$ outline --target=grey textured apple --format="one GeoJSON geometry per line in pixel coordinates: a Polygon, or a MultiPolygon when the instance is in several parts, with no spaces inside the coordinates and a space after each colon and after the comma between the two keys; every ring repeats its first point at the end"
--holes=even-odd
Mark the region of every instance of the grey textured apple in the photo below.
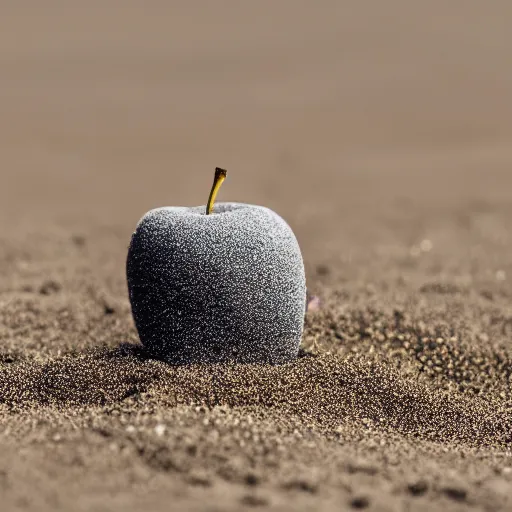
{"type": "Polygon", "coordinates": [[[239,203],[213,203],[227,171],[217,168],[214,182],[207,205],[198,207],[167,207],[154,209],[143,216],[132,236],[127,259],[127,281],[133,316],[141,342],[150,353],[171,363],[180,364],[213,362],[284,363],[297,357],[303,330],[306,301],[305,271],[300,248],[290,227],[279,215],[265,207],[239,203]]]}

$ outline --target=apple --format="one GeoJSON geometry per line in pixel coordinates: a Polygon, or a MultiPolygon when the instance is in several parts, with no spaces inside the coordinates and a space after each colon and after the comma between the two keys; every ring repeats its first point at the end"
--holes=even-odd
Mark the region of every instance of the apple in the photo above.
{"type": "Polygon", "coordinates": [[[141,342],[150,354],[174,364],[229,362],[280,364],[297,358],[303,330],[306,301],[306,289],[304,265],[297,239],[289,226],[277,213],[263,206],[229,202],[213,203],[227,172],[217,167],[214,182],[207,205],[195,207],[164,207],[153,209],[143,216],[131,238],[126,265],[128,289],[133,317],[141,342]]]}

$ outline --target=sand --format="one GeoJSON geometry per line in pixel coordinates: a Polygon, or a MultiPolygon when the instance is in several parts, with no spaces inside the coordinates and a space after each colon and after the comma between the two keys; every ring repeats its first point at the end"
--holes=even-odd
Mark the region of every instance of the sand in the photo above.
{"type": "Polygon", "coordinates": [[[6,3],[0,21],[0,455],[0,493],[3,510],[351,510],[508,510],[512,488],[512,291],[512,205],[512,126],[510,2],[359,2],[266,0],[258,2],[124,2],[122,7],[94,1],[79,6],[62,1],[6,3]],[[218,200],[261,204],[275,210],[291,225],[303,250],[309,290],[321,299],[321,308],[308,312],[300,359],[282,366],[247,365],[174,367],[148,357],[141,349],[131,315],[124,272],[128,243],[139,217],[159,206],[205,204],[216,165],[230,170],[218,200]]]}

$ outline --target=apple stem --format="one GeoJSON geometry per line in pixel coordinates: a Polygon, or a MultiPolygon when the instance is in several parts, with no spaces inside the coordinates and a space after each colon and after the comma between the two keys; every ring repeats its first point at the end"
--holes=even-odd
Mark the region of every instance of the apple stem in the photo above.
{"type": "Polygon", "coordinates": [[[227,175],[227,171],[221,168],[217,167],[216,166],[214,180],[212,187],[206,207],[206,215],[208,215],[212,212],[216,196],[221,186],[227,175]]]}

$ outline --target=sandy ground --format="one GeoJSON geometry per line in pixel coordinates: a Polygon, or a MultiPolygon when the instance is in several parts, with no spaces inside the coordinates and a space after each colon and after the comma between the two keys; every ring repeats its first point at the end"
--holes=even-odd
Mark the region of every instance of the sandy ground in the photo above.
{"type": "Polygon", "coordinates": [[[3,510],[234,510],[254,508],[278,510],[433,510],[504,510],[512,505],[512,353],[511,264],[512,236],[512,66],[511,5],[509,1],[359,2],[355,1],[163,2],[67,2],[4,2],[0,14],[0,490],[3,510]],[[129,237],[142,213],[156,206],[205,204],[216,164],[231,171],[219,199],[266,205],[281,214],[295,230],[305,259],[309,289],[322,298],[322,309],[307,314],[302,358],[283,367],[223,366],[173,368],[147,357],[139,347],[127,297],[124,267],[129,237]]]}

